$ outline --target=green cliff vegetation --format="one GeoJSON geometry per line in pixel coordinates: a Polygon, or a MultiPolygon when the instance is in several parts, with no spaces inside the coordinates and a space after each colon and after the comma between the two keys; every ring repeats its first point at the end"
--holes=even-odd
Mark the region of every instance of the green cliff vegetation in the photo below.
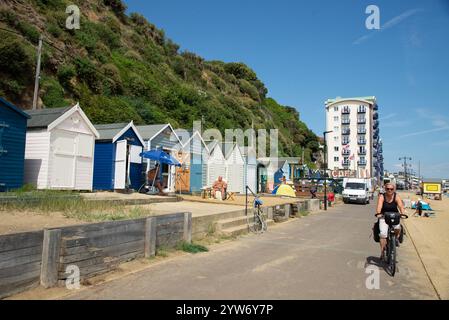
{"type": "Polygon", "coordinates": [[[299,113],[293,108],[279,105],[274,99],[267,97],[268,90],[252,69],[242,63],[227,63],[219,61],[207,61],[192,52],[183,51],[160,30],[138,13],[125,14],[126,6],[121,0],[4,0],[0,6],[0,27],[17,33],[0,30],[0,95],[25,108],[30,108],[32,102],[36,48],[39,36],[43,33],[44,39],[41,85],[39,95],[44,105],[49,108],[65,106],[78,101],[94,123],[123,122],[133,120],[138,124],[171,123],[175,127],[191,128],[193,121],[204,118],[206,128],[239,128],[246,129],[254,125],[255,129],[279,128],[280,132],[280,151],[282,156],[301,156],[304,150],[306,161],[310,162],[319,145],[317,136],[299,119],[299,113]],[[68,15],[64,11],[69,3],[78,5],[81,12],[81,29],[69,31],[65,26],[68,15]]]}

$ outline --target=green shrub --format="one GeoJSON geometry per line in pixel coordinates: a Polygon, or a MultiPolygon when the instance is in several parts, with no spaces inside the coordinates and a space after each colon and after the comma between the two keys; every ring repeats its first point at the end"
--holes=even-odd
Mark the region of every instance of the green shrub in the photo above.
{"type": "Polygon", "coordinates": [[[75,67],[73,65],[69,64],[70,65],[62,65],[59,69],[57,73],[58,78],[60,82],[64,87],[69,88],[71,87],[70,82],[73,78],[77,75],[75,67]]]}
{"type": "Polygon", "coordinates": [[[209,250],[207,247],[197,244],[185,242],[182,242],[178,244],[176,248],[179,250],[190,253],[195,254],[203,252],[208,252],[209,250]]]}
{"type": "Polygon", "coordinates": [[[245,79],[241,79],[240,82],[240,89],[242,93],[246,94],[254,100],[258,101],[260,100],[260,96],[258,90],[246,80],[245,79]]]}
{"type": "Polygon", "coordinates": [[[37,44],[39,40],[40,34],[38,30],[32,25],[24,21],[19,21],[16,27],[28,40],[34,44],[37,44]]]}
{"type": "Polygon", "coordinates": [[[59,38],[61,35],[63,31],[61,29],[57,24],[53,23],[49,23],[47,27],[47,31],[53,36],[57,38],[59,38]]]}
{"type": "Polygon", "coordinates": [[[43,102],[45,106],[49,108],[66,107],[68,103],[64,98],[64,91],[63,87],[59,83],[59,82],[52,78],[42,78],[42,84],[41,88],[42,92],[41,97],[43,102]]]}
{"type": "Polygon", "coordinates": [[[33,68],[34,63],[32,49],[26,45],[15,35],[8,33],[0,31],[0,37],[2,40],[0,43],[0,69],[3,71],[19,77],[28,76],[33,68]]]}
{"type": "Polygon", "coordinates": [[[127,8],[127,6],[121,1],[123,0],[103,0],[103,3],[111,8],[113,12],[120,16],[123,16],[127,8]]]}

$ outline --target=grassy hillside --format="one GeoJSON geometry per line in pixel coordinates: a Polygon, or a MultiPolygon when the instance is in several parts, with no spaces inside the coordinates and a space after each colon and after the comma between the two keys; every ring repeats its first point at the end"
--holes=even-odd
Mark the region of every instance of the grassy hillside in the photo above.
{"type": "Polygon", "coordinates": [[[192,52],[180,52],[178,45],[166,37],[165,33],[136,13],[125,15],[126,6],[119,0],[3,0],[0,6],[0,28],[12,30],[19,34],[0,30],[0,95],[25,108],[30,108],[32,104],[36,47],[40,33],[44,34],[43,60],[40,93],[40,103],[50,108],[65,106],[78,101],[94,123],[104,123],[128,121],[132,119],[138,124],[171,123],[176,127],[191,127],[193,121],[204,117],[206,128],[249,128],[254,123],[255,128],[278,128],[280,133],[281,154],[285,156],[300,156],[305,148],[306,161],[310,161],[313,153],[318,151],[318,138],[299,118],[299,114],[294,108],[281,106],[273,99],[267,97],[267,89],[256,73],[243,63],[226,63],[219,61],[207,61],[192,52]],[[67,16],[65,9],[68,4],[77,4],[82,13],[80,30],[69,30],[65,28],[67,16]]]}

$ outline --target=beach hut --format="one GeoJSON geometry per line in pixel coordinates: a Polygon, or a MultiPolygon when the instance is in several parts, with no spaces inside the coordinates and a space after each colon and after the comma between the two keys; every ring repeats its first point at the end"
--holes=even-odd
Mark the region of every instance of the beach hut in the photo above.
{"type": "Polygon", "coordinates": [[[97,131],[78,104],[72,107],[49,109],[29,110],[28,114],[32,117],[28,120],[26,137],[25,160],[25,182],[34,185],[39,189],[79,190],[92,191],[94,151],[95,140],[99,135],[97,131]]]}
{"type": "Polygon", "coordinates": [[[259,179],[259,184],[261,185],[262,176],[264,178],[263,185],[265,189],[264,192],[271,192],[280,184],[283,177],[285,177],[287,181],[290,180],[290,167],[288,161],[277,158],[257,158],[258,165],[259,179]]]}
{"type": "MultiPolygon", "coordinates": [[[[183,144],[182,151],[180,154],[180,161],[183,165],[184,174],[183,178],[188,179],[188,188],[184,188],[192,193],[200,192],[203,187],[207,185],[207,164],[209,155],[209,151],[205,142],[198,131],[195,131],[191,137],[183,144]]],[[[183,182],[183,185],[187,185],[182,179],[179,179],[178,184],[183,182]]]]}
{"type": "Polygon", "coordinates": [[[207,161],[207,165],[205,166],[207,173],[206,172],[207,180],[207,186],[211,187],[214,183],[214,182],[218,180],[218,177],[223,177],[227,182],[226,171],[226,160],[222,150],[222,145],[218,141],[214,141],[207,144],[207,147],[209,151],[209,157],[207,161]]]}
{"type": "MultiPolygon", "coordinates": [[[[178,136],[173,128],[170,124],[156,124],[154,125],[147,125],[137,126],[137,129],[141,135],[145,143],[145,150],[161,149],[173,157],[177,159],[179,158],[178,153],[182,148],[182,144],[178,136]]],[[[161,165],[161,170],[163,186],[167,188],[171,192],[176,192],[176,166],[161,165]]],[[[146,172],[148,172],[156,163],[147,159],[146,164],[146,172]]]]}
{"type": "Polygon", "coordinates": [[[228,184],[227,192],[234,192],[244,194],[246,190],[246,176],[245,169],[246,163],[245,158],[242,152],[240,147],[235,143],[224,143],[223,146],[226,162],[226,180],[228,184]]]}
{"type": "Polygon", "coordinates": [[[258,178],[257,171],[258,164],[257,163],[257,157],[255,148],[249,147],[244,147],[246,148],[242,148],[243,156],[244,154],[245,166],[245,186],[247,185],[252,191],[256,193],[258,192],[257,185],[258,178]]]}
{"type": "Polygon", "coordinates": [[[128,124],[124,123],[96,125],[95,127],[98,131],[100,136],[95,142],[95,157],[93,185],[95,190],[102,190],[106,191],[132,189],[139,190],[144,182],[144,172],[142,164],[142,159],[140,155],[143,151],[145,143],[132,121],[128,124]]]}
{"type": "Polygon", "coordinates": [[[29,115],[4,99],[0,98],[0,191],[6,191],[22,187],[24,175],[24,159],[27,121],[30,117],[29,115]]]}

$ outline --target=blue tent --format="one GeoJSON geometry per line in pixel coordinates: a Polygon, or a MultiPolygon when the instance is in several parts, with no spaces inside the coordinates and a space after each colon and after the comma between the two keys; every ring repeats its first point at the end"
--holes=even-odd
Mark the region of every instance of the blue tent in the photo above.
{"type": "MultiPolygon", "coordinates": [[[[421,204],[422,202],[422,210],[425,211],[434,211],[430,206],[428,203],[422,201],[421,204]]],[[[416,206],[417,202],[413,202],[415,203],[412,203],[412,209],[415,209],[416,211],[416,206]]]]}

